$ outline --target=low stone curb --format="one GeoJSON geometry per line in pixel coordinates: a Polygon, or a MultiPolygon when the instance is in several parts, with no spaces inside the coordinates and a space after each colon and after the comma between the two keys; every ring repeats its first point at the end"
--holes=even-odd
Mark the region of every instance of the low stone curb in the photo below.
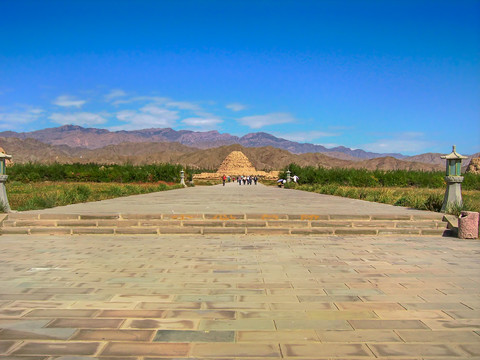
{"type": "Polygon", "coordinates": [[[20,234],[45,235],[78,235],[82,234],[117,235],[130,234],[143,235],[184,234],[200,234],[285,235],[394,235],[447,235],[445,225],[442,221],[442,214],[400,215],[326,215],[306,214],[302,215],[278,214],[92,214],[88,215],[76,214],[13,213],[6,216],[2,225],[1,234],[10,235],[20,234]]]}

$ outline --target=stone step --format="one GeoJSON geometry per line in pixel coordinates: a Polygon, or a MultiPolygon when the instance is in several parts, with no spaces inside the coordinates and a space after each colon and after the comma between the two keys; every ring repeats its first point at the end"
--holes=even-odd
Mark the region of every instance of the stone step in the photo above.
{"type": "Polygon", "coordinates": [[[114,235],[131,234],[159,235],[166,234],[218,234],[311,235],[442,235],[447,233],[446,225],[442,220],[442,214],[400,215],[350,215],[280,214],[88,214],[10,213],[3,219],[1,234],[43,234],[47,235],[106,234],[114,235]]]}

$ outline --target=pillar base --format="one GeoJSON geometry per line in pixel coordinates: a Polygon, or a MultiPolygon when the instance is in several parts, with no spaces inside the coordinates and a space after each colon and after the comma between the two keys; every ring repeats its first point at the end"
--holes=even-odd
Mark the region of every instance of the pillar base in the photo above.
{"type": "Polygon", "coordinates": [[[8,175],[0,175],[0,212],[7,212],[5,213],[11,212],[11,209],[9,204],[7,195],[6,190],[5,183],[8,179],[8,175]]]}
{"type": "Polygon", "coordinates": [[[461,183],[465,178],[461,176],[445,176],[445,180],[447,183],[447,187],[445,195],[443,204],[440,212],[446,212],[453,206],[462,206],[463,202],[461,192],[461,183]]]}

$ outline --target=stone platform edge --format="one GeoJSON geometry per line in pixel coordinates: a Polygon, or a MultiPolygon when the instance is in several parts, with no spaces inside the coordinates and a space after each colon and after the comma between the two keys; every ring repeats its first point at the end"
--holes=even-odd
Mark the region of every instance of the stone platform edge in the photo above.
{"type": "Polygon", "coordinates": [[[7,235],[19,234],[70,235],[93,234],[104,235],[125,235],[142,234],[146,235],[187,234],[207,235],[214,234],[264,235],[418,235],[447,236],[451,234],[442,221],[443,214],[393,215],[344,215],[288,214],[120,214],[63,214],[41,213],[9,213],[2,222],[1,233],[7,235]]]}

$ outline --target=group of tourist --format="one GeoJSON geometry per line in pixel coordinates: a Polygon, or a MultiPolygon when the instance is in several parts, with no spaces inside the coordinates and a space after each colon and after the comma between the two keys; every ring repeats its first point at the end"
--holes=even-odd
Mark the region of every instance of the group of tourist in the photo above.
{"type": "Polygon", "coordinates": [[[237,181],[239,185],[248,185],[252,185],[253,182],[256,186],[259,178],[255,175],[247,176],[229,176],[223,175],[222,179],[224,187],[226,182],[237,181]]]}

